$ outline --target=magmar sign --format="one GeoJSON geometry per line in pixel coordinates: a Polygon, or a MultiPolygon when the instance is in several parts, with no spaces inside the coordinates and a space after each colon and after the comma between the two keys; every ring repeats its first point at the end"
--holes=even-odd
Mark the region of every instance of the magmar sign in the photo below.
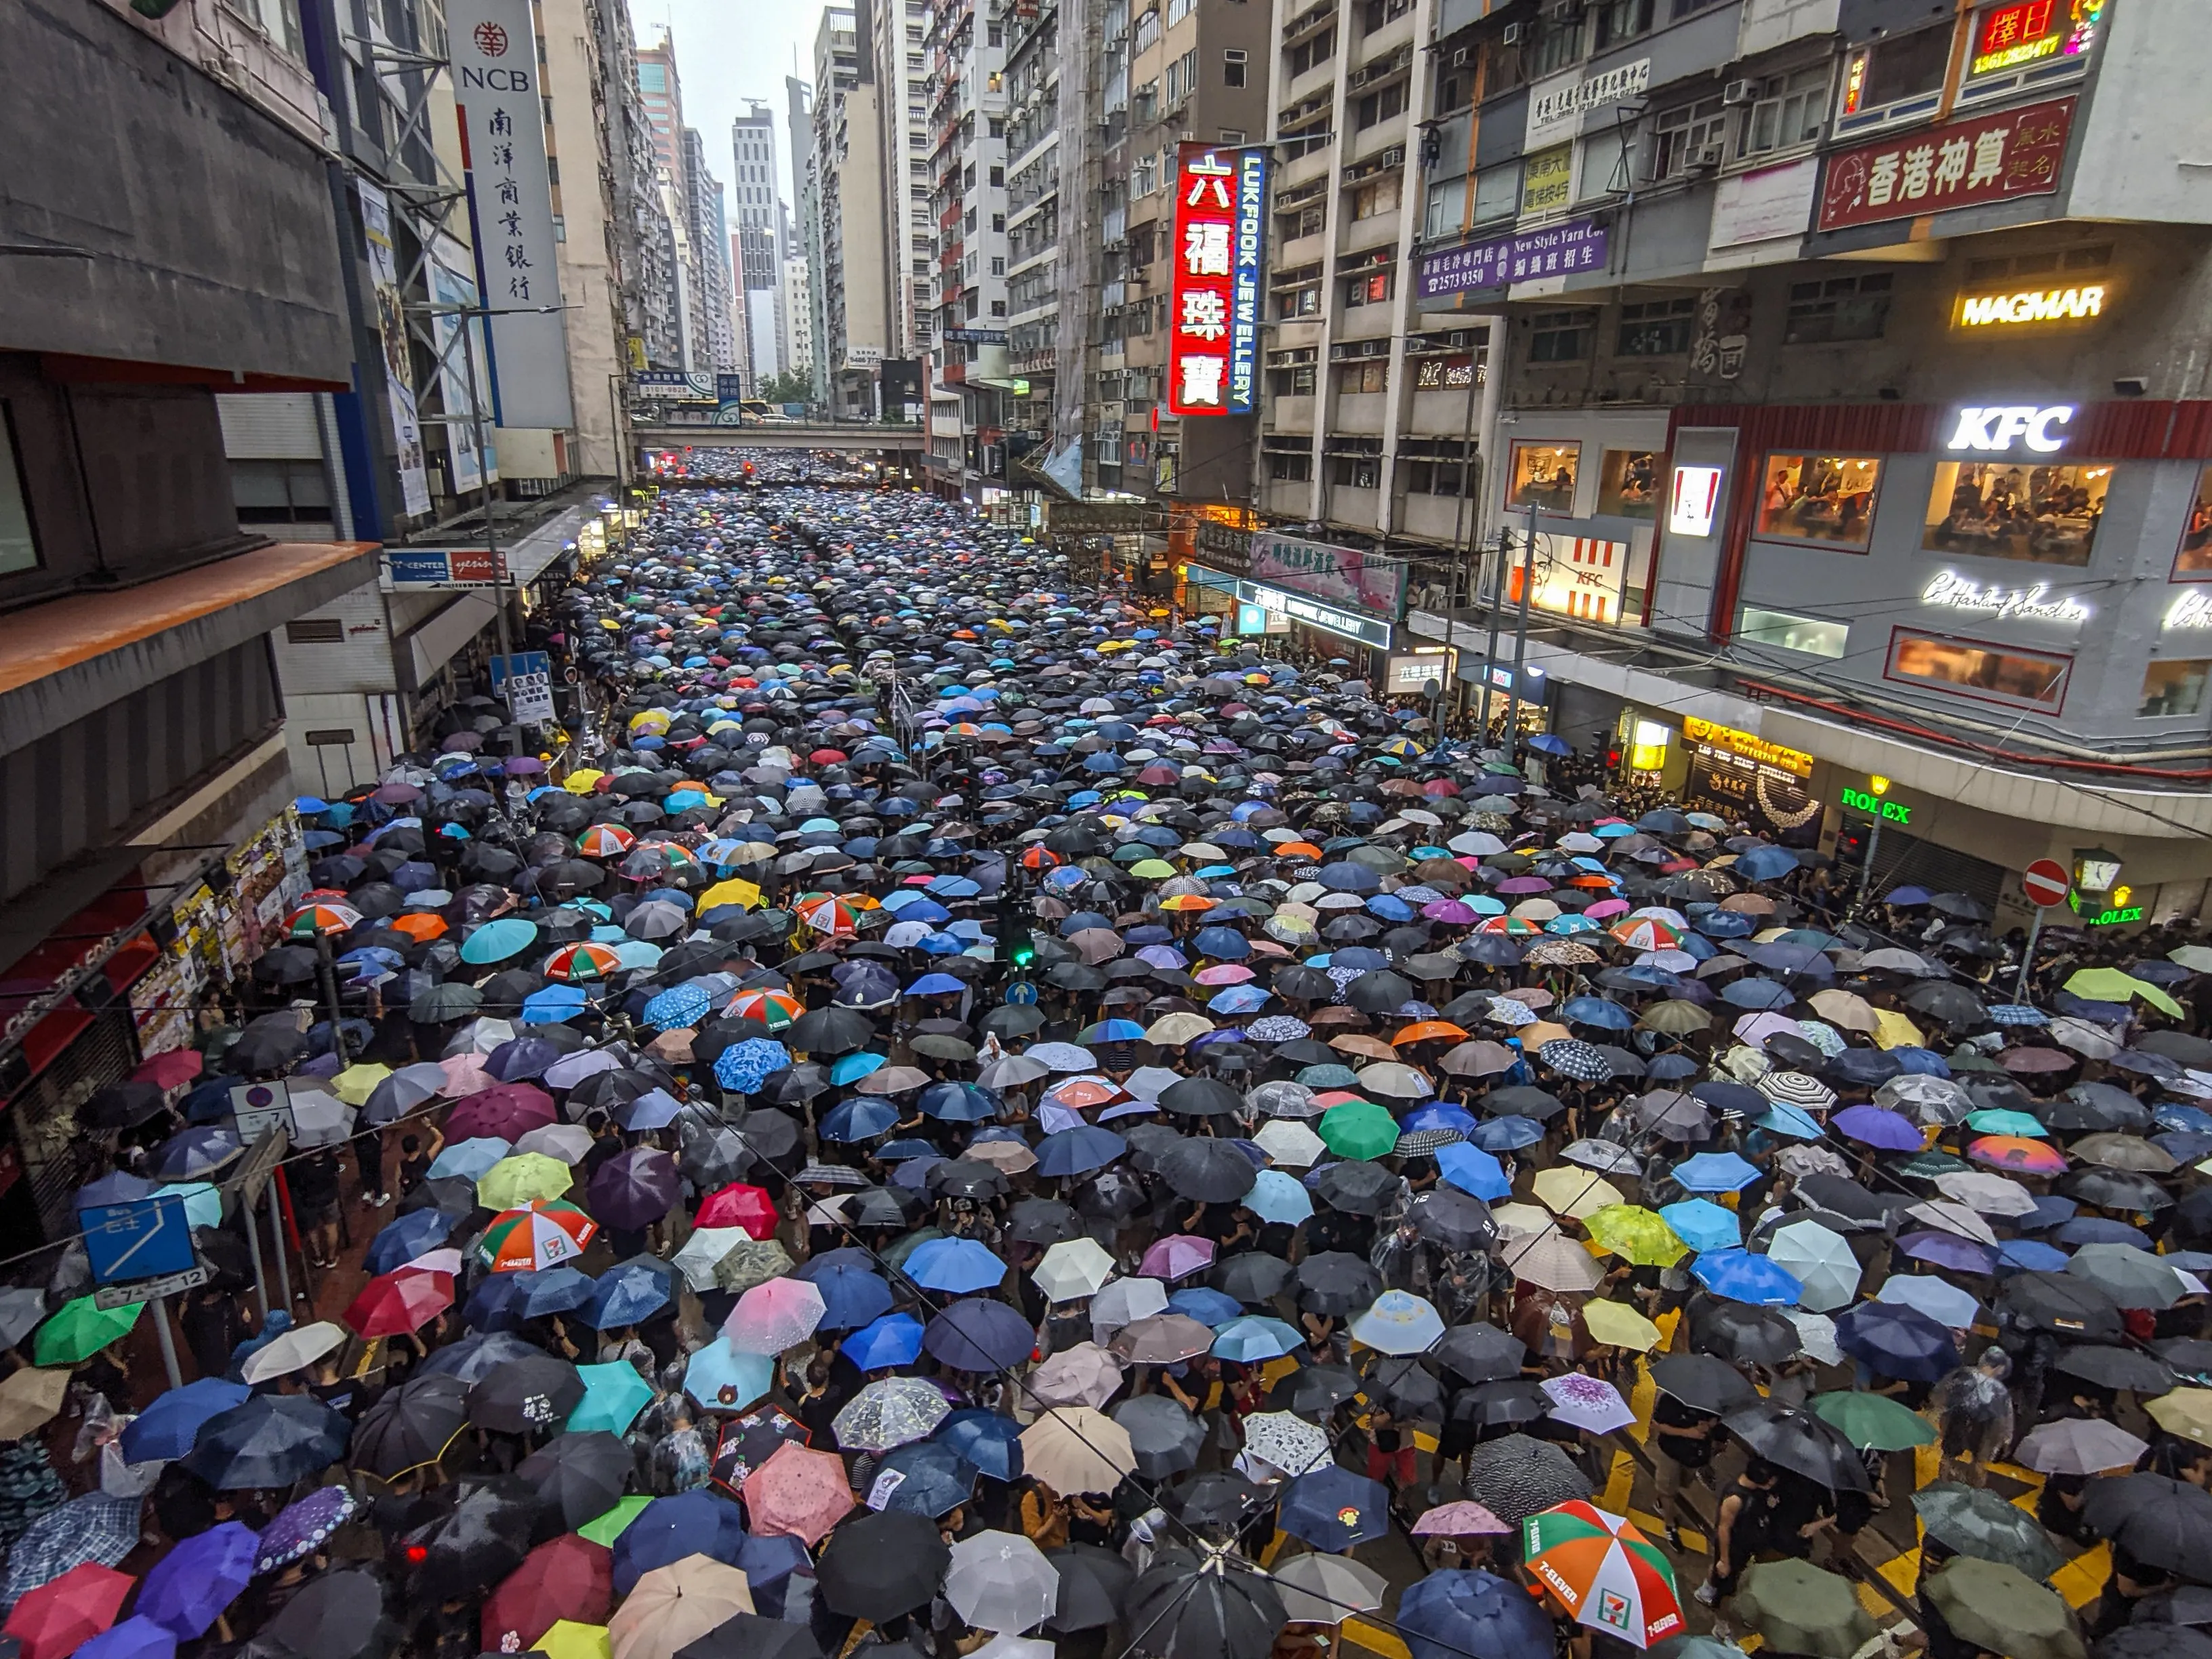
{"type": "Polygon", "coordinates": [[[1249,414],[1256,407],[1267,153],[1259,149],[1234,149],[1187,143],[1179,147],[1170,327],[1170,407],[1176,416],[1249,414]]]}

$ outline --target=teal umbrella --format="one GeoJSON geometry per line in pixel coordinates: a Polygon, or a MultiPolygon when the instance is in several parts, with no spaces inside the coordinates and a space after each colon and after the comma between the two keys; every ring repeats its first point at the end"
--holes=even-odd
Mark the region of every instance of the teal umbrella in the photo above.
{"type": "Polygon", "coordinates": [[[1966,1126],[1979,1134],[2010,1135],[2048,1139],[2050,1132],[2039,1120],[2026,1113],[2007,1109],[1985,1109],[1969,1113],[1966,1121],[1966,1126]]]}
{"type": "Polygon", "coordinates": [[[204,1182],[172,1183],[158,1188],[153,1196],[176,1196],[183,1200],[188,1226],[192,1228],[220,1226],[222,1222],[222,1200],[216,1188],[204,1182]]]}
{"type": "Polygon", "coordinates": [[[518,918],[506,918],[488,922],[471,932],[460,945],[461,960],[472,964],[487,964],[507,959],[530,949],[537,941],[539,930],[534,922],[518,918]]]}
{"type": "Polygon", "coordinates": [[[632,1364],[623,1360],[577,1367],[586,1390],[567,1419],[563,1431],[575,1433],[604,1431],[619,1435],[626,1432],[641,1411],[653,1399],[653,1393],[632,1364]]]}

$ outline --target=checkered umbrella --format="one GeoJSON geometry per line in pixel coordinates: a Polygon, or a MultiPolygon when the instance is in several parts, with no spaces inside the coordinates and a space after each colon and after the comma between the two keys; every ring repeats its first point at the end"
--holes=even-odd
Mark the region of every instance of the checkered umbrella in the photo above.
{"type": "Polygon", "coordinates": [[[1548,1068],[1577,1081],[1594,1084],[1608,1080],[1613,1073],[1611,1065],[1595,1046],[1573,1038],[1555,1038],[1542,1044],[1538,1050],[1538,1058],[1548,1068]]]}
{"type": "Polygon", "coordinates": [[[27,1593],[87,1563],[111,1568],[125,1557],[140,1540],[139,1501],[94,1494],[70,1502],[34,1519],[9,1552],[4,1587],[0,1587],[0,1600],[11,1607],[27,1593]]]}

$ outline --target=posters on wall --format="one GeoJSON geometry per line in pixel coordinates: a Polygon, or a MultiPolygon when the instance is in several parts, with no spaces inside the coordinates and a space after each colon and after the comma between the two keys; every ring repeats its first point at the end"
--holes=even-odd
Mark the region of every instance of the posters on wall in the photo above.
{"type": "Polygon", "coordinates": [[[382,348],[403,512],[410,516],[429,512],[431,504],[404,313],[402,301],[390,203],[385,191],[363,179],[357,183],[379,334],[382,348]]]}
{"type": "MultiPolygon", "coordinates": [[[[493,422],[487,346],[480,320],[467,319],[472,337],[465,343],[459,336],[464,317],[447,313],[446,307],[474,308],[478,302],[467,250],[449,238],[441,239],[428,271],[434,304],[441,309],[433,320],[440,356],[440,386],[446,415],[465,422],[475,410],[480,409],[486,438],[489,437],[493,422]],[[471,398],[469,368],[473,354],[475,398],[471,398]]],[[[477,489],[485,482],[486,459],[477,449],[475,429],[470,424],[450,424],[445,427],[455,492],[477,489]]],[[[496,453],[489,458],[490,477],[497,478],[496,453]]]]}

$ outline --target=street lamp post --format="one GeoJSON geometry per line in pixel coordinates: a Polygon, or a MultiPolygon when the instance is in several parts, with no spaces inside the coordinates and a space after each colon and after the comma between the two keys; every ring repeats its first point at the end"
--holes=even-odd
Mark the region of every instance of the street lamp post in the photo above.
{"type": "Polygon", "coordinates": [[[1875,867],[1883,817],[1881,809],[1881,800],[1890,787],[1891,779],[1879,775],[1869,776],[1869,793],[1875,799],[1875,808],[1866,854],[1863,862],[1859,888],[1852,908],[1854,915],[1863,910],[1866,903],[1875,867]]]}

